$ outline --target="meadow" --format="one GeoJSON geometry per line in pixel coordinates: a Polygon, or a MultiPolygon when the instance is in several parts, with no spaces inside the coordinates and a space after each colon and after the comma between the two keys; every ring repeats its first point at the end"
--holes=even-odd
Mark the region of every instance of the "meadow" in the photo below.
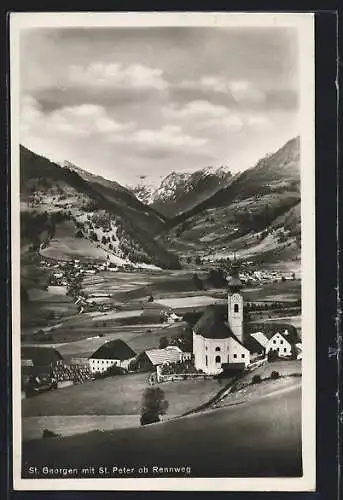
{"type": "MultiPolygon", "coordinates": [[[[148,386],[148,373],[141,373],[113,377],[105,379],[92,381],[79,385],[70,386],[56,391],[44,393],[32,398],[22,400],[22,418],[23,436],[25,440],[40,437],[44,428],[66,435],[84,432],[97,429],[101,430],[128,427],[135,427],[140,425],[141,400],[144,391],[148,386]]],[[[166,420],[178,416],[208,401],[221,389],[217,380],[186,380],[175,382],[166,382],[158,386],[165,392],[165,397],[169,404],[167,414],[162,418],[166,420]]]]}

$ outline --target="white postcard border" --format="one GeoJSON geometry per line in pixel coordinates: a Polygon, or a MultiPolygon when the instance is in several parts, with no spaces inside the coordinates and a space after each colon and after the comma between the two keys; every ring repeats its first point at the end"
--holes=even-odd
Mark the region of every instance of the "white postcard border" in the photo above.
{"type": "Polygon", "coordinates": [[[10,74],[11,96],[11,186],[12,292],[12,355],[13,449],[13,490],[86,490],[177,491],[314,491],[316,484],[316,434],[315,430],[316,386],[316,370],[315,355],[316,351],[315,294],[315,184],[314,63],[314,13],[308,13],[160,13],[97,13],[10,13],[10,74]],[[30,28],[73,27],[89,27],[197,26],[222,28],[230,26],[259,27],[294,27],[298,29],[300,55],[300,89],[301,205],[302,229],[302,335],[303,350],[302,401],[302,431],[303,476],[299,478],[196,478],[84,479],[21,479],[21,410],[20,359],[20,252],[19,147],[19,39],[21,30],[30,28]]]}

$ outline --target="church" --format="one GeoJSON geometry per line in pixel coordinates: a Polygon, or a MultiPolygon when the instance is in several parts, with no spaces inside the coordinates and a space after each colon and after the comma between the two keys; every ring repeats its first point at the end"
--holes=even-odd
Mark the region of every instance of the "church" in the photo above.
{"type": "Polygon", "coordinates": [[[242,283],[239,277],[239,268],[236,259],[232,265],[232,269],[231,278],[228,283],[228,290],[227,323],[221,308],[215,305],[209,306],[194,327],[193,332],[193,351],[195,367],[209,374],[215,374],[222,373],[222,364],[240,363],[247,367],[250,363],[250,351],[243,343],[243,321],[244,305],[243,296],[241,293],[242,283]]]}
{"type": "Polygon", "coordinates": [[[232,264],[231,278],[228,283],[227,321],[222,307],[214,305],[208,307],[193,328],[193,354],[195,367],[205,373],[214,375],[222,372],[224,368],[236,366],[243,369],[256,359],[267,357],[271,350],[280,358],[294,356],[300,360],[302,356],[302,346],[300,338],[295,326],[287,324],[275,324],[263,325],[263,332],[256,329],[258,325],[248,325],[244,333],[244,301],[242,293],[242,283],[239,277],[239,265],[235,258],[232,264]]]}

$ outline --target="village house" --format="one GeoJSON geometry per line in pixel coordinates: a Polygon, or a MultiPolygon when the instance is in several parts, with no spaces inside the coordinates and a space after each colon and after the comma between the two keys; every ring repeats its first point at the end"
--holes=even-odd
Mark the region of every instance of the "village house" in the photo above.
{"type": "Polygon", "coordinates": [[[182,351],[178,346],[170,345],[165,348],[161,349],[155,349],[147,350],[139,354],[136,359],[136,366],[137,370],[142,371],[153,371],[156,367],[164,364],[181,362],[191,360],[192,356],[192,353],[182,351]]]}
{"type": "Polygon", "coordinates": [[[299,354],[301,350],[301,342],[296,328],[292,325],[288,324],[271,323],[263,325],[263,331],[254,331],[257,325],[250,325],[247,327],[246,344],[254,354],[260,354],[268,355],[271,351],[275,351],[278,357],[282,358],[294,355],[294,353],[299,354]]]}
{"type": "Polygon", "coordinates": [[[120,339],[116,339],[105,343],[94,352],[92,356],[88,357],[91,373],[102,373],[112,366],[116,365],[121,368],[128,369],[129,363],[136,357],[136,353],[123,341],[120,339]]]}

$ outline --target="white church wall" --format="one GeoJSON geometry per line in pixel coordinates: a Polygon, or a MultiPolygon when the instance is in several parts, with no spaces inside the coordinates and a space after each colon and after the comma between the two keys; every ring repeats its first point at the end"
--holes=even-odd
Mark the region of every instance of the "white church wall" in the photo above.
{"type": "Polygon", "coordinates": [[[248,366],[250,363],[250,353],[248,349],[243,346],[233,338],[231,337],[228,341],[228,362],[231,363],[245,363],[245,366],[248,366]]]}
{"type": "Polygon", "coordinates": [[[227,362],[228,352],[228,339],[205,339],[205,366],[209,373],[221,373],[222,369],[221,365],[227,362]]]}
{"type": "Polygon", "coordinates": [[[202,336],[198,335],[193,332],[193,348],[194,362],[195,368],[199,370],[200,369],[204,371],[205,361],[205,353],[204,340],[202,336]]]}

